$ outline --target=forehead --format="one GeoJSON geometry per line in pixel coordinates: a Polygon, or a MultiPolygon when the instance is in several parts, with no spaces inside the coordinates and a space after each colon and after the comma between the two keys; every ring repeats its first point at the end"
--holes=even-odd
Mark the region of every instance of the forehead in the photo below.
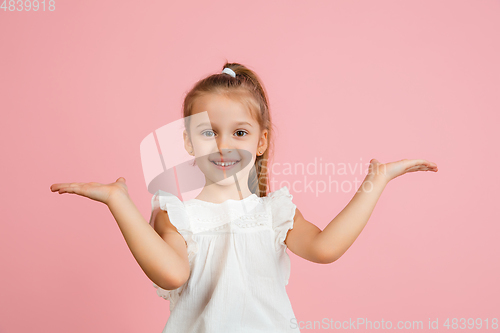
{"type": "Polygon", "coordinates": [[[236,99],[234,99],[220,95],[214,94],[207,94],[197,98],[193,106],[192,115],[202,112],[207,112],[207,114],[212,126],[230,126],[242,122],[247,122],[254,126],[258,127],[258,123],[253,117],[250,110],[242,103],[236,99]]]}

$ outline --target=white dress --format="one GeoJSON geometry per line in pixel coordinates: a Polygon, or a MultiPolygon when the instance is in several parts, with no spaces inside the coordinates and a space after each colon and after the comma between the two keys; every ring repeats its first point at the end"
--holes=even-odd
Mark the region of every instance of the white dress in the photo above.
{"type": "Polygon", "coordinates": [[[152,197],[152,213],[150,223],[154,228],[154,218],[159,209],[167,210],[170,220],[186,241],[191,273],[186,283],[176,290],[165,290],[153,283],[159,296],[170,301],[170,315],[162,333],[258,333],[300,332],[297,327],[294,313],[285,288],[290,275],[290,260],[284,243],[288,230],[292,229],[296,206],[292,202],[293,197],[286,186],[263,197],[259,197],[255,194],[241,200],[228,200],[222,203],[214,203],[193,199],[183,202],[173,194],[160,190],[152,197]]]}

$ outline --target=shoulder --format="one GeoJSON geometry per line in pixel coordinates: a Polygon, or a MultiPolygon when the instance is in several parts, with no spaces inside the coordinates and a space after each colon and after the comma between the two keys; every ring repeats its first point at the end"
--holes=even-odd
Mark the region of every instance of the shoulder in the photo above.
{"type": "Polygon", "coordinates": [[[187,245],[187,242],[174,224],[172,224],[169,214],[167,210],[159,209],[155,215],[152,225],[154,229],[161,238],[168,244],[173,247],[178,254],[183,256],[187,255],[186,249],[187,245]]]}
{"type": "Polygon", "coordinates": [[[174,195],[164,191],[160,190],[155,193],[152,199],[152,218],[150,222],[151,225],[158,234],[163,237],[166,234],[176,233],[180,234],[180,231],[187,229],[188,222],[183,203],[174,195]]]}
{"type": "Polygon", "coordinates": [[[154,222],[154,230],[158,232],[157,233],[161,235],[168,232],[178,232],[176,227],[170,222],[170,219],[167,211],[165,210],[159,210],[157,214],[156,215],[154,222]]]}
{"type": "Polygon", "coordinates": [[[280,188],[267,194],[267,199],[271,200],[282,197],[287,197],[291,199],[293,199],[293,194],[292,196],[287,186],[284,186],[280,188]]]}
{"type": "Polygon", "coordinates": [[[317,248],[315,240],[317,235],[321,234],[321,230],[315,225],[307,220],[302,214],[298,208],[296,207],[294,219],[293,229],[289,232],[285,241],[289,249],[295,254],[309,261],[317,263],[322,263],[326,262],[322,258],[320,249],[317,248]]]}

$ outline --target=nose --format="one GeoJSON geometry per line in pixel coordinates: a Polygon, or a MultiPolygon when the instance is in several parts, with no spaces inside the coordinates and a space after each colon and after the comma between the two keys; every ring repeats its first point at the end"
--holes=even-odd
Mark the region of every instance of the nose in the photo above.
{"type": "Polygon", "coordinates": [[[219,152],[225,154],[230,153],[234,148],[233,144],[231,141],[231,137],[226,136],[224,135],[220,135],[217,139],[216,141],[219,152]]]}

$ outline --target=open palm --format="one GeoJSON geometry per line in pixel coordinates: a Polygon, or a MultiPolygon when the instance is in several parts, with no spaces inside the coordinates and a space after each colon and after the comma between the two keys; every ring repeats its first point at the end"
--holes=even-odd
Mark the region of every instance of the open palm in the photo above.
{"type": "Polygon", "coordinates": [[[50,188],[52,192],[59,192],[59,194],[66,193],[72,193],[87,197],[93,200],[101,202],[108,204],[110,199],[112,195],[118,192],[123,192],[128,194],[128,189],[124,178],[120,176],[115,183],[106,184],[102,184],[97,182],[81,183],[59,183],[53,184],[50,188]]]}
{"type": "Polygon", "coordinates": [[[381,177],[387,182],[397,177],[409,172],[422,171],[431,171],[438,172],[437,164],[428,161],[423,159],[405,159],[398,161],[382,164],[376,159],[371,159],[368,173],[373,175],[377,177],[381,177]]]}

